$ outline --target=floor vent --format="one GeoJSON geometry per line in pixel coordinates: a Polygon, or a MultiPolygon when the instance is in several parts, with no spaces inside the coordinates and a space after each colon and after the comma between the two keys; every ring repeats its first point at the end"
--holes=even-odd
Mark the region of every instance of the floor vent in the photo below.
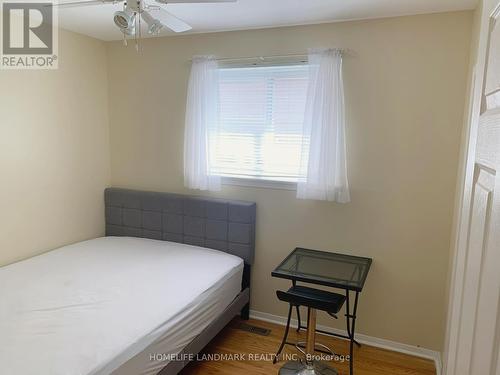
{"type": "Polygon", "coordinates": [[[238,329],[263,336],[267,336],[269,335],[271,331],[268,329],[263,328],[244,323],[241,323],[238,327],[238,329]]]}

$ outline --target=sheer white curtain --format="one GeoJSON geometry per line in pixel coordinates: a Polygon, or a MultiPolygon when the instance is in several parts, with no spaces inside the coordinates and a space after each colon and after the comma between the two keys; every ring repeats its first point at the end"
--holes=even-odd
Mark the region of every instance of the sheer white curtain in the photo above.
{"type": "Polygon", "coordinates": [[[210,163],[209,136],[211,132],[217,131],[218,125],[218,99],[219,85],[217,60],[212,56],[197,56],[193,58],[191,72],[189,80],[185,122],[184,153],[184,185],[190,189],[209,190],[221,190],[220,176],[210,175],[209,167],[210,163]]]}
{"type": "Polygon", "coordinates": [[[326,200],[346,203],[350,201],[350,196],[347,175],[345,135],[345,120],[344,95],[342,73],[342,51],[333,49],[310,49],[309,54],[309,81],[303,131],[303,149],[302,153],[300,177],[297,188],[297,198],[304,199],[326,200]]]}

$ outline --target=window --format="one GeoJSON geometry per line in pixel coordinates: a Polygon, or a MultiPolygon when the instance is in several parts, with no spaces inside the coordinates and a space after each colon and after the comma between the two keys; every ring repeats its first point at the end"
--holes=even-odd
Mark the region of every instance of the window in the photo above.
{"type": "MultiPolygon", "coordinates": [[[[215,56],[193,56],[187,96],[184,144],[184,184],[191,189],[220,191],[221,182],[262,187],[281,188],[297,187],[297,198],[336,201],[344,204],[350,201],[347,173],[345,134],[345,117],[342,70],[342,49],[309,49],[306,66],[298,63],[278,64],[274,60],[274,66],[220,67],[215,56]]],[[[268,62],[262,57],[263,64],[268,62]]]]}
{"type": "Polygon", "coordinates": [[[286,66],[262,66],[227,68],[219,68],[219,129],[210,133],[210,173],[221,176],[294,182],[298,179],[301,159],[303,124],[308,82],[308,65],[288,65],[286,66]]]}

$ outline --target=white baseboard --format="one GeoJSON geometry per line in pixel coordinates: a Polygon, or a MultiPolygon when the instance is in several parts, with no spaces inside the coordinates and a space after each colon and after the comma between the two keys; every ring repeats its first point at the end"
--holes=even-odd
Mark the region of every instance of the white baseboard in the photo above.
{"type": "MultiPolygon", "coordinates": [[[[434,361],[436,368],[436,375],[441,375],[442,367],[440,352],[424,348],[396,342],[394,341],[378,338],[362,334],[356,334],[356,340],[360,343],[380,348],[402,353],[434,361]]],[[[271,314],[253,310],[250,310],[250,317],[254,319],[282,325],[286,325],[286,317],[271,314]]],[[[318,329],[340,334],[346,335],[346,331],[322,325],[317,325],[318,329]]],[[[291,327],[297,327],[298,323],[297,319],[291,319],[291,327]]]]}

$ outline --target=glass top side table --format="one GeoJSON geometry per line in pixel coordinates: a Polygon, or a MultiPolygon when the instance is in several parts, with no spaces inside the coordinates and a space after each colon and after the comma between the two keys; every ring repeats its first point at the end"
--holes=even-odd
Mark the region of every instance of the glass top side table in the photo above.
{"type": "Polygon", "coordinates": [[[320,251],[301,248],[296,248],[283,260],[281,264],[272,271],[272,276],[311,283],[356,291],[362,290],[372,262],[371,258],[360,257],[343,254],[320,251]]]}
{"type": "MultiPolygon", "coordinates": [[[[346,308],[346,317],[347,335],[343,335],[316,329],[316,327],[311,327],[316,332],[348,339],[350,342],[350,375],[353,375],[353,344],[360,345],[355,339],[355,326],[359,294],[363,289],[368,274],[372,263],[372,258],[354,256],[345,254],[322,251],[300,248],[296,248],[271,272],[272,276],[291,280],[294,286],[299,282],[321,285],[344,290],[346,297],[345,310],[346,308]],[[351,312],[350,292],[355,292],[354,305],[351,312]]],[[[298,306],[297,305],[298,325],[298,332],[302,328],[309,328],[302,325],[298,306]]]]}

